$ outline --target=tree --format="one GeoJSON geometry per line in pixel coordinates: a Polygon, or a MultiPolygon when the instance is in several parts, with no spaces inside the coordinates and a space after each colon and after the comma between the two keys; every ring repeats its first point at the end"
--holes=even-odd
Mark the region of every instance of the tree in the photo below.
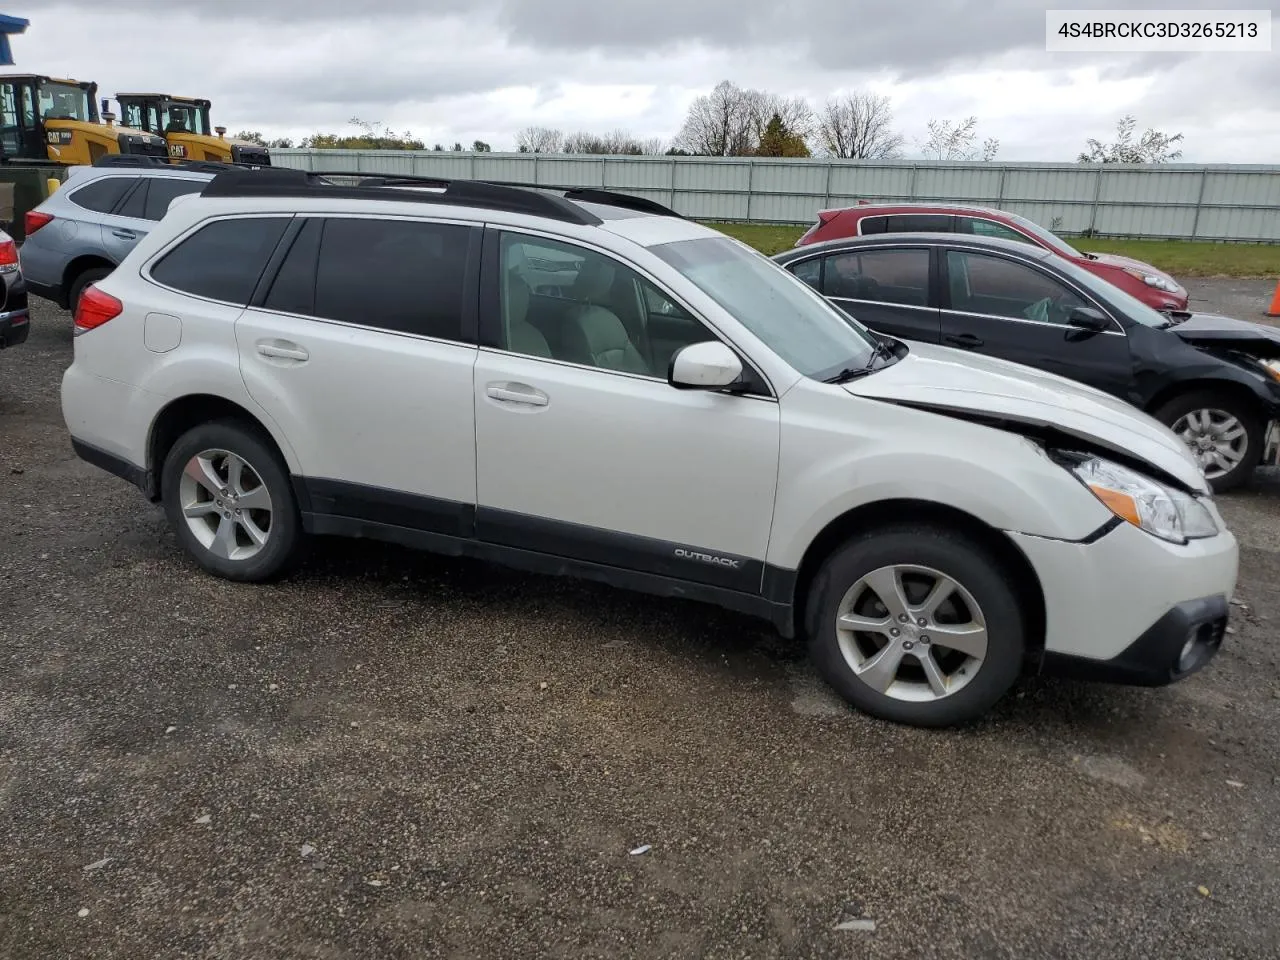
{"type": "Polygon", "coordinates": [[[238,132],[234,135],[233,139],[244,141],[256,144],[263,147],[268,147],[268,142],[259,131],[247,131],[243,130],[238,132]]]}
{"type": "Polygon", "coordinates": [[[696,98],[691,105],[685,121],[673,145],[694,155],[723,156],[743,156],[756,154],[770,119],[777,114],[786,130],[805,141],[813,129],[813,112],[807,101],[800,97],[785,97],[765,91],[741,88],[727,80],[721,82],[708,94],[696,98]]]}
{"type": "Polygon", "coordinates": [[[517,136],[517,148],[519,152],[542,153],[552,153],[560,151],[563,141],[563,134],[557,129],[533,126],[523,129],[517,136]]]}
{"type": "Polygon", "coordinates": [[[408,131],[401,135],[396,135],[386,126],[380,132],[375,123],[363,121],[358,118],[352,118],[348,123],[359,128],[361,133],[355,135],[323,134],[317,133],[305,138],[299,143],[299,147],[318,149],[371,149],[394,150],[421,150],[426,148],[422,141],[412,137],[408,131]]]}
{"type": "Polygon", "coordinates": [[[1169,135],[1148,127],[1137,142],[1132,139],[1137,120],[1131,115],[1126,115],[1117,122],[1117,133],[1115,142],[1105,145],[1093,138],[1087,140],[1088,149],[1078,155],[1078,163],[1159,163],[1177,160],[1183,155],[1181,149],[1170,149],[1183,140],[1183,133],[1169,135]]]}
{"type": "Polygon", "coordinates": [[[563,153],[576,154],[615,155],[636,155],[659,154],[663,152],[664,144],[660,138],[638,139],[626,130],[618,129],[610,133],[602,135],[583,132],[574,133],[564,138],[562,147],[563,153]]]}
{"type": "Polygon", "coordinates": [[[927,125],[929,135],[922,145],[922,150],[928,157],[941,160],[992,160],[1000,148],[999,139],[989,138],[983,141],[980,147],[975,147],[977,119],[974,115],[958,122],[930,120],[927,125]]]}
{"type": "Polygon", "coordinates": [[[489,143],[479,140],[474,140],[472,147],[472,152],[491,152],[491,147],[489,143]]]}
{"type": "Polygon", "coordinates": [[[890,99],[886,96],[862,93],[852,93],[828,99],[817,121],[817,138],[822,149],[832,156],[839,158],[866,159],[895,159],[901,157],[904,137],[892,129],[892,111],[890,99]]]}
{"type": "Polygon", "coordinates": [[[777,157],[806,157],[811,154],[803,138],[789,129],[778,112],[774,112],[771,116],[766,125],[755,153],[760,156],[777,157]]]}
{"type": "Polygon", "coordinates": [[[697,97],[692,103],[683,125],[675,140],[675,145],[696,155],[719,156],[740,156],[749,153],[754,147],[753,112],[748,93],[727,80],[721,82],[708,94],[697,97]]]}

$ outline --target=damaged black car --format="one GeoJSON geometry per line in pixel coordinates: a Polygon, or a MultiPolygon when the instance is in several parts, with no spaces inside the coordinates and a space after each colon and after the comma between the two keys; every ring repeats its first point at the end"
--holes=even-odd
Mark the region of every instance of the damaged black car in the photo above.
{"type": "Polygon", "coordinates": [[[965,235],[909,233],[846,238],[790,249],[772,258],[878,334],[967,350],[1035,368],[1080,382],[1142,409],[1177,433],[1193,449],[1214,491],[1223,492],[1245,483],[1258,465],[1277,463],[1280,433],[1280,329],[1215,315],[1158,312],[1110,283],[1047,251],[1014,241],[965,235]]]}

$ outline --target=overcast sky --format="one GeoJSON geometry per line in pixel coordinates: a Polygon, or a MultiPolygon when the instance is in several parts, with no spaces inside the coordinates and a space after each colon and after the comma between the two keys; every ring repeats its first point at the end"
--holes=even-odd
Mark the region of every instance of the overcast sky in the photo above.
{"type": "MultiPolygon", "coordinates": [[[[16,70],[95,80],[103,97],[128,89],[209,97],[215,124],[296,138],[318,131],[343,132],[350,117],[383,123],[432,143],[487,141],[497,150],[513,150],[517,131],[530,124],[596,132],[625,128],[640,137],[674,137],[692,99],[724,80],[820,102],[840,91],[867,90],[888,94],[909,147],[924,135],[927,120],[977,116],[979,138],[999,137],[1001,160],[1074,160],[1088,136],[1107,140],[1121,114],[1134,113],[1139,126],[1184,133],[1184,162],[1280,163],[1280,49],[1269,53],[1090,55],[1045,53],[1044,9],[1088,6],[1083,3],[1012,0],[476,0],[0,0],[0,11],[32,20],[26,34],[12,39],[16,70]]],[[[1280,9],[1280,0],[1200,1],[1183,7],[1280,9]]],[[[1175,6],[1131,0],[1124,8],[1175,6]]]]}

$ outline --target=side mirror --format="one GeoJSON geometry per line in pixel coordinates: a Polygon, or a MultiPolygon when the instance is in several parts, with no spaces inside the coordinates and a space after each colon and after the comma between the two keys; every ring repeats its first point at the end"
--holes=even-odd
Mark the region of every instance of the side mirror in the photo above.
{"type": "Polygon", "coordinates": [[[718,390],[732,385],[741,377],[743,370],[742,363],[732,350],[719,341],[707,341],[688,345],[678,350],[672,357],[668,372],[668,382],[677,388],[718,390]]]}
{"type": "Polygon", "coordinates": [[[1075,308],[1068,317],[1067,322],[1069,326],[1093,333],[1100,333],[1109,329],[1111,325],[1110,319],[1098,309],[1088,306],[1075,308]]]}

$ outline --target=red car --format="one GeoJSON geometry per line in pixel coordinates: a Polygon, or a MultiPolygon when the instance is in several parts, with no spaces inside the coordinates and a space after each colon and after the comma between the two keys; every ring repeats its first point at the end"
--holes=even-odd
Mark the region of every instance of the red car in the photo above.
{"type": "Polygon", "coordinates": [[[1166,312],[1186,311],[1188,301],[1187,291],[1169,275],[1143,262],[1109,254],[1081,253],[1052,233],[1026,218],[1000,210],[956,204],[884,203],[861,201],[856,206],[819,211],[817,222],[796,242],[795,246],[851,236],[903,232],[964,233],[1024,242],[1047,249],[1106,280],[1155,309],[1166,312]]]}

